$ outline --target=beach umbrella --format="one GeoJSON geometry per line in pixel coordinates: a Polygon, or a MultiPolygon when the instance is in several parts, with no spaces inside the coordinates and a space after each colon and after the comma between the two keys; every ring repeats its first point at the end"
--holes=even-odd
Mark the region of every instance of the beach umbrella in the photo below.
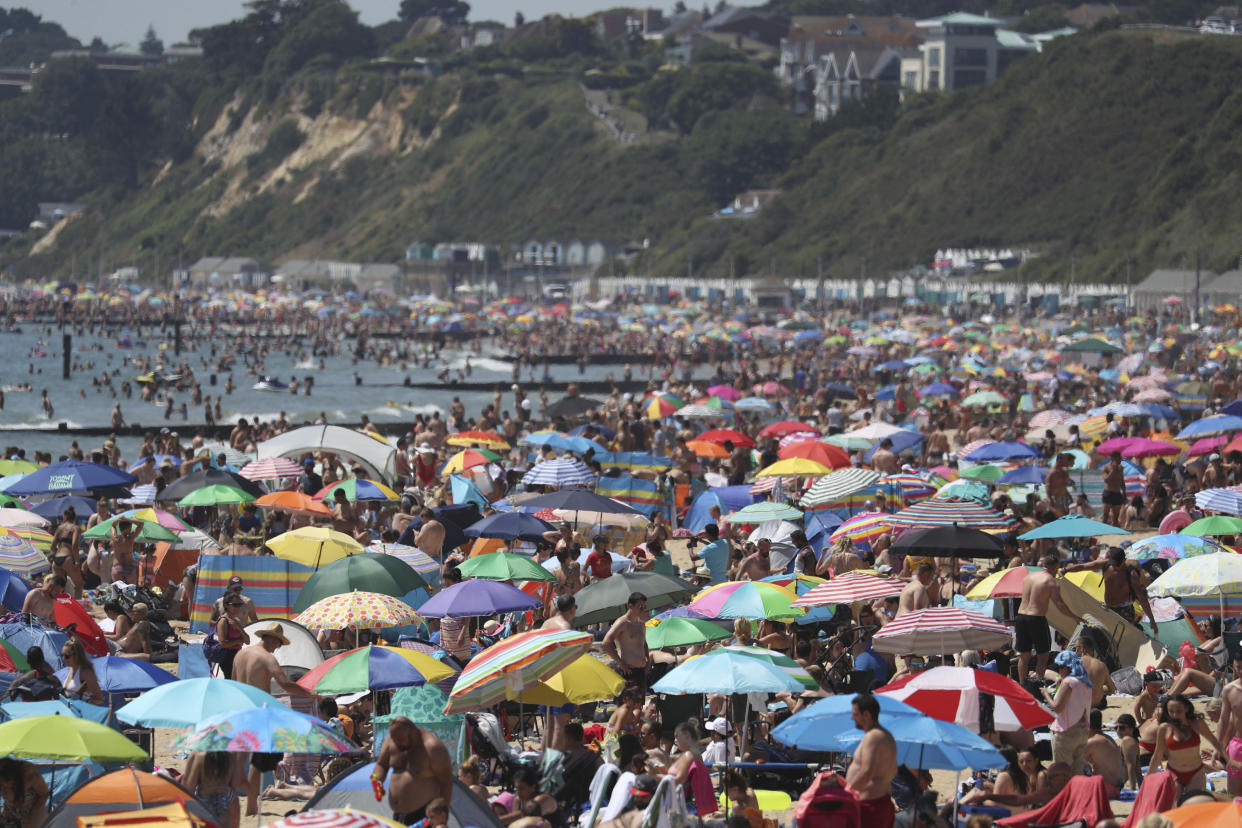
{"type": "Polygon", "coordinates": [[[22,673],[28,671],[30,667],[23,652],[19,651],[15,646],[4,639],[0,637],[0,671],[16,673],[22,673]]]}
{"type": "Polygon", "coordinates": [[[645,635],[648,647],[654,649],[679,647],[712,641],[717,641],[732,637],[732,632],[705,618],[681,617],[648,620],[645,630],[645,635]]]}
{"type": "Polygon", "coordinates": [[[237,473],[224,469],[209,468],[199,470],[179,478],[168,485],[159,495],[161,501],[179,501],[196,490],[207,486],[218,485],[232,486],[242,489],[257,498],[268,492],[259,482],[252,481],[237,473]]]}
{"type": "Polygon", "coordinates": [[[347,556],[364,553],[364,547],[350,536],[326,527],[308,526],[286,532],[271,539],[267,544],[277,557],[317,569],[347,556]]]}
{"type": "Polygon", "coordinates": [[[532,559],[522,555],[504,551],[498,551],[472,557],[458,565],[459,570],[465,577],[499,581],[556,581],[554,575],[532,559]]]}
{"type": "Polygon", "coordinates": [[[974,586],[966,595],[967,600],[985,600],[999,598],[1007,598],[1020,597],[1022,593],[1022,584],[1028,573],[1041,571],[1039,567],[1033,566],[1018,566],[1009,568],[993,573],[974,586]]]}
{"type": "MultiPolygon", "coordinates": [[[[702,433],[696,436],[694,440],[722,445],[726,442],[731,442],[735,448],[752,448],[756,445],[753,439],[741,432],[733,429],[714,429],[702,433]]],[[[801,430],[810,431],[815,430],[807,427],[801,430]]]]}
{"type": "Polygon", "coordinates": [[[973,558],[980,557],[997,558],[1004,554],[1004,544],[993,535],[978,529],[952,524],[907,531],[895,540],[891,549],[909,554],[933,555],[940,557],[958,557],[973,558]]]}
{"type": "Polygon", "coordinates": [[[533,609],[539,606],[539,602],[517,587],[498,581],[482,579],[473,579],[450,586],[438,592],[420,607],[420,614],[430,617],[450,616],[454,618],[483,617],[503,613],[533,609]]]}
{"type": "Polygon", "coordinates": [[[841,538],[846,538],[856,543],[868,543],[892,531],[891,514],[880,512],[866,512],[857,514],[841,523],[830,535],[829,540],[834,543],[841,538]]]}
{"type": "Polygon", "coordinates": [[[54,600],[54,619],[58,627],[72,633],[82,644],[86,652],[92,656],[106,656],[110,652],[106,637],[93,617],[68,593],[63,593],[54,600]]]}
{"type": "Polygon", "coordinates": [[[735,407],[737,410],[758,411],[770,411],[774,410],[774,406],[768,401],[760,397],[745,397],[735,401],[735,407]]]}
{"type": "Polygon", "coordinates": [[[338,735],[325,723],[311,716],[291,710],[283,705],[264,705],[220,713],[204,719],[174,739],[172,748],[193,751],[219,751],[253,753],[344,754],[354,751],[355,747],[338,735]]]}
{"type": "Polygon", "coordinates": [[[286,457],[269,457],[259,460],[251,461],[242,467],[239,471],[240,476],[252,481],[298,478],[304,473],[304,466],[286,457]]]}
{"type": "Polygon", "coordinates": [[[30,507],[29,512],[49,520],[61,518],[67,509],[72,508],[80,519],[85,519],[95,511],[98,500],[78,495],[67,495],[49,499],[30,507]]]}
{"type": "Polygon", "coordinates": [[[699,404],[697,403],[684,406],[675,412],[676,416],[682,418],[719,418],[731,414],[733,405],[732,403],[727,403],[729,410],[722,409],[721,407],[713,407],[706,404],[699,404]]]}
{"type": "Polygon", "coordinates": [[[935,498],[918,503],[892,515],[890,523],[893,527],[916,528],[926,528],[936,526],[953,526],[968,527],[991,532],[1008,532],[1015,526],[1014,520],[992,508],[971,500],[951,498],[935,498]]]}
{"type": "Polygon", "coordinates": [[[0,509],[0,527],[17,528],[23,527],[44,528],[49,526],[50,522],[47,518],[36,513],[25,509],[4,507],[0,509]]]}
{"type": "Polygon", "coordinates": [[[567,458],[559,458],[539,463],[523,475],[522,482],[528,486],[540,485],[557,487],[594,485],[597,477],[590,468],[578,460],[567,458]]]}
{"type": "Polygon", "coordinates": [[[574,595],[578,608],[573,621],[575,628],[609,622],[625,614],[629,597],[633,593],[641,593],[647,596],[648,609],[655,610],[683,602],[695,590],[694,586],[678,578],[654,572],[618,573],[588,585],[574,595]]]}
{"type": "Polygon", "coordinates": [[[358,554],[339,559],[319,569],[309,577],[298,593],[292,609],[296,613],[304,611],[313,604],[326,598],[355,592],[383,594],[400,599],[411,591],[429,586],[426,580],[405,562],[393,556],[369,554],[358,554]]]}
{"type": "Polygon", "coordinates": [[[522,690],[562,670],[587,652],[594,640],[590,634],[560,629],[540,629],[517,634],[504,639],[479,653],[463,669],[451,691],[445,713],[449,714],[486,708],[512,695],[520,696],[522,690]]]}
{"type": "Polygon", "coordinates": [[[950,383],[942,382],[934,382],[920,389],[917,394],[921,397],[929,397],[942,396],[949,397],[958,395],[958,388],[950,383]]]}
{"type": "Polygon", "coordinates": [[[993,672],[960,667],[937,667],[899,680],[880,688],[876,694],[895,698],[939,720],[956,723],[977,733],[980,729],[981,697],[991,697],[993,728],[1001,732],[1021,730],[1030,731],[1037,727],[1049,724],[1055,719],[1054,715],[1017,682],[993,672]]]}
{"type": "Polygon", "coordinates": [[[266,824],[263,828],[401,828],[402,823],[374,814],[350,808],[343,809],[313,810],[294,813],[279,820],[266,824]]]}
{"type": "Polygon", "coordinates": [[[1093,450],[1100,456],[1106,456],[1110,455],[1114,452],[1123,453],[1132,446],[1139,444],[1143,441],[1143,438],[1126,436],[1112,438],[1101,443],[1093,450]]]}
{"type": "Polygon", "coordinates": [[[6,608],[13,612],[20,612],[24,603],[25,597],[31,587],[22,577],[6,569],[0,568],[0,603],[6,608]]]}
{"type": "Polygon", "coordinates": [[[1039,485],[1043,484],[1050,469],[1045,466],[1027,465],[1006,472],[994,481],[998,485],[1012,486],[1017,485],[1039,485]]]}
{"type": "Polygon", "coordinates": [[[582,417],[591,411],[602,408],[603,403],[593,399],[582,397],[572,397],[568,396],[552,404],[543,413],[549,419],[554,419],[558,417],[573,418],[582,417]]]}
{"type": "Polygon", "coordinates": [[[1180,455],[1184,449],[1180,446],[1166,441],[1141,439],[1121,451],[1123,458],[1136,459],[1154,457],[1170,457],[1180,455]]]}
{"type": "Polygon", "coordinates": [[[690,610],[711,618],[759,618],[786,621],[798,618],[805,614],[803,610],[790,606],[798,597],[795,591],[775,584],[758,581],[733,581],[710,586],[700,591],[688,605],[690,610]]]}
{"type": "Polygon", "coordinates": [[[906,429],[881,421],[877,421],[866,426],[846,432],[846,436],[864,439],[871,443],[877,443],[900,434],[906,429]]]}
{"type": "Polygon", "coordinates": [[[612,498],[583,489],[567,489],[543,494],[523,500],[516,504],[524,511],[540,511],[544,509],[554,509],[559,515],[565,512],[598,513],[610,515],[631,516],[646,520],[646,516],[641,512],[626,504],[612,498]]]}
{"type": "Polygon", "coordinates": [[[469,537],[495,538],[509,541],[523,540],[539,543],[545,541],[544,534],[556,530],[553,525],[533,515],[520,512],[504,512],[490,515],[466,528],[464,532],[469,537]]]}
{"type": "Polygon", "coordinates": [[[719,384],[707,387],[707,394],[711,396],[736,402],[741,398],[741,392],[737,389],[731,386],[719,384]]]}
{"type": "Polygon", "coordinates": [[[378,542],[366,547],[366,552],[392,556],[412,567],[429,585],[438,586],[441,578],[440,563],[417,548],[401,544],[378,542]]]}
{"type": "Polygon", "coordinates": [[[983,390],[972,394],[961,400],[959,404],[965,408],[1000,406],[1007,405],[1009,401],[1006,397],[994,391],[987,390],[983,390]]]}
{"type": "Polygon", "coordinates": [[[695,439],[686,442],[686,446],[698,457],[702,457],[718,459],[723,459],[729,457],[729,452],[723,445],[719,443],[695,439]]]}
{"type": "Polygon", "coordinates": [[[990,492],[985,484],[970,480],[955,480],[943,486],[931,499],[942,499],[951,498],[971,500],[985,506],[991,506],[990,492]]]}
{"type": "Polygon", "coordinates": [[[679,664],[651,687],[654,692],[673,695],[703,693],[740,694],[752,692],[775,693],[781,692],[802,693],[807,689],[800,678],[768,661],[747,652],[738,652],[753,648],[727,647],[714,650],[679,664]]]}
{"type": "Polygon", "coordinates": [[[1079,538],[1131,534],[1127,530],[1078,515],[1066,515],[1017,537],[1021,540],[1079,538]]]}
{"type": "Polygon", "coordinates": [[[762,501],[757,503],[753,503],[727,515],[727,520],[734,524],[758,524],[773,520],[800,520],[803,515],[801,511],[787,504],[768,501],[762,501]]]}
{"type": "Polygon", "coordinates": [[[179,680],[174,683],[161,684],[145,692],[116,711],[117,718],[124,722],[146,726],[178,728],[189,727],[215,714],[251,707],[280,704],[271,694],[244,683],[227,679],[205,677],[179,680]]]}
{"type": "Polygon", "coordinates": [[[314,499],[327,502],[335,500],[335,491],[344,490],[347,500],[351,502],[366,501],[395,502],[400,500],[401,496],[389,487],[378,481],[368,479],[352,478],[325,487],[314,495],[314,499]]]}
{"type": "MultiPolygon", "coordinates": [[[[979,769],[1004,767],[1005,760],[993,745],[960,725],[936,719],[890,696],[876,696],[880,709],[880,723],[892,735],[897,747],[897,762],[913,768],[960,770],[967,768],[979,769]]],[[[853,753],[865,734],[853,724],[852,711],[855,695],[847,693],[822,699],[791,716],[775,728],[772,734],[778,741],[802,750],[835,753],[853,753]]]]}
{"type": "Polygon", "coordinates": [[[720,648],[724,651],[736,654],[776,668],[795,680],[801,685],[804,691],[815,692],[820,690],[819,685],[804,667],[788,656],[768,648],[756,645],[731,645],[720,648]]]}
{"type": "Polygon", "coordinates": [[[178,541],[178,537],[175,532],[164,527],[154,520],[147,520],[117,515],[97,524],[83,533],[82,537],[88,539],[110,539],[113,527],[122,522],[135,523],[140,526],[136,540],[147,543],[155,543],[163,541],[174,543],[178,541]]]}
{"type": "Polygon", "coordinates": [[[1242,555],[1227,550],[1179,560],[1148,585],[1148,594],[1153,597],[1176,597],[1185,607],[1218,609],[1223,614],[1227,611],[1236,614],[1242,599],[1242,555]]]}
{"type": "Polygon", "coordinates": [[[1235,798],[1225,801],[1215,801],[1187,805],[1163,811],[1160,815],[1167,819],[1172,828],[1234,828],[1242,824],[1242,802],[1235,798]]]}
{"type": "Polygon", "coordinates": [[[1025,443],[1010,441],[992,442],[975,449],[968,454],[961,455],[961,459],[973,462],[985,462],[1009,460],[1018,460],[1030,458],[1039,458],[1041,454],[1039,450],[1025,443]]]}
{"type": "MultiPolygon", "coordinates": [[[[90,659],[101,687],[104,693],[131,693],[142,692],[177,681],[177,677],[165,670],[148,662],[116,656],[106,656],[90,659]]],[[[56,677],[63,682],[70,675],[67,667],[56,672],[56,677]]]]}
{"type": "Polygon", "coordinates": [[[129,506],[150,505],[154,503],[156,497],[160,494],[157,490],[154,484],[143,484],[133,487],[130,491],[130,497],[122,497],[117,500],[117,503],[129,506]]]}
{"type": "Polygon", "coordinates": [[[438,682],[455,674],[455,670],[425,653],[399,647],[370,645],[345,652],[328,659],[298,679],[298,685],[322,695],[337,695],[372,690],[386,690],[438,682]]]}
{"type": "Polygon", "coordinates": [[[257,500],[256,496],[243,489],[230,485],[217,484],[203,487],[194,491],[177,501],[178,506],[184,507],[201,506],[212,506],[253,502],[257,500]]]}
{"type": "Polygon", "coordinates": [[[872,446],[874,441],[847,433],[829,435],[824,438],[824,442],[851,452],[868,449],[872,446]]]}
{"type": "Polygon", "coordinates": [[[196,528],[185,532],[178,533],[178,541],[174,544],[170,544],[170,548],[211,552],[221,550],[220,545],[209,535],[196,528]]]}
{"type": "Polygon", "coordinates": [[[490,464],[501,462],[503,458],[494,452],[475,449],[466,449],[455,454],[446,462],[440,473],[443,476],[466,473],[471,469],[485,467],[490,464]]]}
{"type": "Polygon", "coordinates": [[[657,420],[671,416],[686,405],[685,399],[673,394],[661,392],[649,395],[641,404],[640,409],[648,419],[657,420]]]}
{"type": "Polygon", "coordinates": [[[444,441],[449,445],[463,447],[480,447],[506,450],[510,448],[508,441],[502,436],[493,432],[473,430],[458,432],[444,441]]]}
{"type": "Polygon", "coordinates": [[[1074,415],[1067,411],[1056,409],[1049,409],[1037,413],[1030,418],[1029,425],[1033,428],[1046,428],[1067,423],[1074,415]]]}
{"type": "Polygon", "coordinates": [[[800,441],[788,444],[779,449],[778,456],[783,459],[800,458],[811,460],[833,469],[840,469],[850,466],[851,461],[849,455],[842,449],[824,442],[818,439],[800,441]]]}
{"type": "Polygon", "coordinates": [[[854,495],[873,488],[881,478],[880,473],[869,469],[853,468],[843,468],[820,477],[802,496],[798,503],[803,509],[810,510],[838,508],[848,504],[854,495]]]}
{"type": "Polygon", "coordinates": [[[355,591],[345,594],[333,595],[313,603],[305,610],[294,616],[291,620],[308,628],[332,630],[399,627],[419,623],[423,620],[414,609],[396,597],[380,593],[355,591]]]}
{"type": "Polygon", "coordinates": [[[104,725],[82,718],[52,715],[19,718],[0,724],[0,755],[48,760],[79,762],[87,761],[106,762],[146,761],[149,755],[120,732],[104,725]]]}
{"type": "Polygon", "coordinates": [[[811,589],[792,602],[791,606],[807,608],[828,605],[858,603],[893,596],[900,595],[906,584],[895,579],[878,577],[858,572],[848,572],[811,589]]]}
{"type": "Polygon", "coordinates": [[[954,607],[929,607],[907,613],[886,624],[872,639],[877,653],[931,655],[960,652],[964,650],[986,650],[1005,646],[1012,642],[1012,629],[983,613],[954,607]]]}
{"type": "Polygon", "coordinates": [[[309,517],[330,517],[333,513],[331,508],[320,500],[299,491],[283,490],[266,494],[254,501],[257,508],[277,510],[309,517]]]}
{"type": "Polygon", "coordinates": [[[1171,562],[1186,558],[1229,551],[1211,538],[1192,536],[1177,533],[1152,536],[1136,541],[1125,550],[1127,560],[1144,561],[1159,559],[1171,562]]]}
{"type": "Polygon", "coordinates": [[[35,574],[49,569],[51,565],[47,557],[29,542],[10,529],[0,528],[0,567],[18,575],[29,578],[35,574]]]}
{"type": "Polygon", "coordinates": [[[982,464],[963,469],[959,473],[959,477],[968,480],[989,483],[995,483],[1007,474],[1009,469],[1001,465],[993,464],[982,464]]]}
{"type": "Polygon", "coordinates": [[[904,502],[910,503],[929,498],[935,495],[938,490],[938,485],[920,474],[909,472],[904,472],[883,477],[878,485],[885,492],[904,502]]]}
{"type": "MultiPolygon", "coordinates": [[[[1178,432],[1175,439],[1181,440],[1226,434],[1242,430],[1242,416],[1227,414],[1222,414],[1204,418],[1191,423],[1178,432]]],[[[10,489],[10,493],[19,493],[10,489]]]]}
{"type": "Polygon", "coordinates": [[[1195,504],[1200,508],[1225,513],[1236,516],[1242,515],[1242,492],[1233,489],[1223,488],[1211,488],[1197,492],[1195,496],[1195,504]]]}
{"type": "Polygon", "coordinates": [[[814,460],[798,457],[794,457],[780,460],[762,469],[755,474],[756,478],[773,477],[797,478],[808,477],[819,477],[827,474],[831,471],[831,467],[814,460]]]}
{"type": "Polygon", "coordinates": [[[1204,537],[1242,534],[1242,517],[1223,515],[1215,515],[1196,520],[1183,528],[1180,534],[1204,537]]]}
{"type": "Polygon", "coordinates": [[[563,669],[547,678],[523,689],[517,694],[508,693],[507,697],[512,701],[551,706],[560,706],[568,704],[585,704],[597,701],[614,700],[626,686],[624,678],[598,658],[588,653],[581,656],[563,669]]]}
{"type": "MultiPolygon", "coordinates": [[[[801,421],[777,421],[764,427],[759,433],[762,438],[779,438],[794,433],[819,433],[815,427],[801,421]]],[[[698,439],[703,439],[702,434],[698,439]]]]}
{"type": "Polygon", "coordinates": [[[0,476],[11,476],[21,474],[28,474],[41,468],[39,464],[25,460],[18,460],[4,459],[0,461],[0,476]]]}
{"type": "Polygon", "coordinates": [[[133,475],[106,465],[82,461],[66,460],[33,471],[12,486],[7,487],[6,492],[11,495],[60,494],[97,491],[113,491],[125,488],[138,482],[138,478],[133,475]]]}
{"type": "Polygon", "coordinates": [[[189,531],[193,528],[175,515],[169,512],[151,507],[144,508],[134,508],[121,513],[120,517],[147,522],[153,522],[175,533],[189,531]]]}

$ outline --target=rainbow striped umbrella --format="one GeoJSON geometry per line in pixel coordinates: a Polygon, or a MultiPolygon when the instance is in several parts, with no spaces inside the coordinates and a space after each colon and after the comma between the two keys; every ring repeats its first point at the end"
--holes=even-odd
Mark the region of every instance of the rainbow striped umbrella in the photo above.
{"type": "Polygon", "coordinates": [[[566,630],[540,629],[517,634],[501,641],[478,654],[465,667],[455,683],[444,711],[446,715],[489,707],[511,696],[520,696],[522,690],[561,671],[587,652],[594,640],[590,634],[566,630]]]}
{"type": "Polygon", "coordinates": [[[400,500],[400,495],[386,485],[374,480],[352,478],[324,488],[314,495],[315,499],[326,501],[334,500],[336,490],[344,490],[348,501],[352,502],[361,501],[383,501],[394,502],[400,500]]]}
{"type": "Polygon", "coordinates": [[[775,584],[758,581],[733,581],[707,587],[696,595],[688,605],[690,610],[712,618],[760,618],[786,621],[801,617],[805,612],[790,606],[798,597],[795,591],[775,584]]]}
{"type": "Polygon", "coordinates": [[[686,402],[681,398],[673,394],[661,392],[648,396],[643,402],[641,408],[648,419],[658,420],[672,415],[686,406],[686,402]]]}
{"type": "Polygon", "coordinates": [[[0,567],[28,578],[51,567],[46,556],[29,541],[21,537],[12,530],[0,528],[0,567]]]}
{"type": "Polygon", "coordinates": [[[834,542],[844,537],[856,543],[861,542],[869,543],[892,530],[891,514],[880,512],[866,512],[854,516],[843,522],[830,536],[830,541],[834,542]]]}
{"type": "Polygon", "coordinates": [[[36,549],[46,553],[51,551],[52,545],[54,538],[53,534],[45,530],[32,527],[10,527],[9,531],[31,543],[36,549]]]}
{"type": "Polygon", "coordinates": [[[909,473],[901,473],[886,476],[880,480],[880,485],[897,495],[903,501],[911,503],[927,499],[936,494],[938,490],[937,485],[930,480],[917,474],[909,473]]]}
{"type": "Polygon", "coordinates": [[[807,511],[848,507],[855,496],[874,487],[881,477],[880,473],[869,469],[853,468],[842,468],[818,479],[802,497],[798,504],[807,511]]]}
{"type": "Polygon", "coordinates": [[[905,587],[905,583],[895,579],[881,578],[858,572],[848,572],[808,591],[792,603],[794,607],[815,607],[830,604],[851,604],[900,594],[905,587]]]}
{"type": "Polygon", "coordinates": [[[914,528],[925,528],[935,526],[957,526],[974,528],[989,532],[1008,532],[1014,528],[1015,523],[1012,519],[989,507],[972,500],[952,498],[926,500],[899,512],[891,517],[893,527],[914,528]]]}
{"type": "Polygon", "coordinates": [[[454,670],[429,655],[413,650],[395,647],[372,645],[351,650],[328,659],[298,679],[298,685],[323,695],[334,695],[371,690],[384,690],[434,683],[454,674],[454,670]]]}

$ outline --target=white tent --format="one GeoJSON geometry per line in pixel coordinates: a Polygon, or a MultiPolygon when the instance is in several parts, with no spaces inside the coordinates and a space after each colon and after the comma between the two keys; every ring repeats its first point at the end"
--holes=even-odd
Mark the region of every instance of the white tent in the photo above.
{"type": "Polygon", "coordinates": [[[272,457],[297,457],[307,452],[324,451],[340,455],[361,464],[368,472],[383,482],[389,483],[394,479],[396,451],[394,447],[380,440],[356,430],[334,425],[315,425],[294,429],[257,445],[257,459],[272,457]]]}

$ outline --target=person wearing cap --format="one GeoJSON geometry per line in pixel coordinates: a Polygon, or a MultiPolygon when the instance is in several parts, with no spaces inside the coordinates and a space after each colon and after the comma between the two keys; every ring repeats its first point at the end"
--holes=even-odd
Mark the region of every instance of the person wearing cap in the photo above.
{"type": "Polygon", "coordinates": [[[1052,734],[1052,757],[1054,762],[1065,762],[1074,774],[1082,773],[1085,750],[1089,736],[1088,717],[1091,706],[1091,684],[1080,659],[1071,651],[1062,651],[1055,657],[1054,666],[1061,678],[1054,695],[1048,687],[1042,688],[1045,700],[1057,717],[1049,727],[1052,734]]]}
{"type": "Polygon", "coordinates": [[[736,748],[731,739],[732,729],[727,718],[723,716],[719,716],[706,723],[706,730],[711,740],[704,750],[703,755],[703,761],[709,768],[729,762],[736,758],[736,748]]]}
{"type": "Polygon", "coordinates": [[[234,575],[229,578],[225,593],[214,602],[210,621],[214,624],[225,612],[224,607],[225,601],[231,596],[235,596],[241,599],[243,608],[240,620],[244,626],[259,621],[255,606],[251,598],[243,594],[244,580],[239,576],[234,575]]]}

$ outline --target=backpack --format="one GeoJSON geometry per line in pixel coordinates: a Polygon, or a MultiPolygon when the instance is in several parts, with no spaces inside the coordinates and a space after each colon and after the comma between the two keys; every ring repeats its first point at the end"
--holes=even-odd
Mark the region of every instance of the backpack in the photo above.
{"type": "Polygon", "coordinates": [[[204,655],[209,663],[218,664],[225,649],[220,644],[215,632],[210,632],[205,638],[202,644],[204,655]]]}
{"type": "Polygon", "coordinates": [[[795,825],[799,828],[861,828],[861,821],[859,803],[855,795],[846,789],[844,779],[833,771],[819,773],[809,787],[802,793],[794,807],[795,825]]]}

